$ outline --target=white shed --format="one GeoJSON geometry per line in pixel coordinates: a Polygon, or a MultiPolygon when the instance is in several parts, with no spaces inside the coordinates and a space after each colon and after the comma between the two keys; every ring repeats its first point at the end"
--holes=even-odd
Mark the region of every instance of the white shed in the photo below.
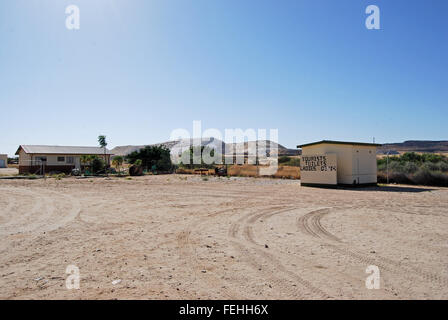
{"type": "Polygon", "coordinates": [[[6,154],[0,154],[0,168],[7,168],[7,158],[8,158],[6,154]]]}
{"type": "Polygon", "coordinates": [[[376,151],[379,144],[369,143],[323,140],[321,141],[297,146],[302,149],[301,166],[301,181],[302,185],[370,185],[377,183],[377,166],[376,151]]]}

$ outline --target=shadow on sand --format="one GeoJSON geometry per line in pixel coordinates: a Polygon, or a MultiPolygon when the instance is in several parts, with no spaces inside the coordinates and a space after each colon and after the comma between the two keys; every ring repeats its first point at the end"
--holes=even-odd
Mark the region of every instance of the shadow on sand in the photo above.
{"type": "Polygon", "coordinates": [[[355,191],[372,191],[393,192],[402,192],[415,193],[431,191],[436,190],[435,188],[427,187],[408,186],[398,185],[377,185],[379,186],[357,187],[338,187],[338,189],[341,189],[355,191]]]}

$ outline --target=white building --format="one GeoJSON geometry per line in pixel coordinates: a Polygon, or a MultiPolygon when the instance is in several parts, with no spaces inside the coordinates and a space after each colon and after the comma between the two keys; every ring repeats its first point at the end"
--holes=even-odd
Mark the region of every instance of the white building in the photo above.
{"type": "Polygon", "coordinates": [[[7,168],[7,158],[8,158],[6,154],[0,154],[0,168],[7,168]]]}
{"type": "Polygon", "coordinates": [[[297,146],[302,149],[301,166],[301,181],[302,185],[367,185],[377,183],[377,166],[376,151],[379,144],[354,142],[348,142],[324,140],[321,141],[297,146]]]}
{"type": "Polygon", "coordinates": [[[107,148],[78,146],[57,146],[35,145],[20,145],[16,153],[19,157],[19,173],[34,173],[42,169],[43,163],[45,167],[45,172],[57,171],[58,172],[70,173],[73,168],[81,169],[82,164],[81,157],[86,155],[90,156],[94,155],[102,158],[105,160],[106,166],[110,166],[110,158],[112,154],[107,148]]]}

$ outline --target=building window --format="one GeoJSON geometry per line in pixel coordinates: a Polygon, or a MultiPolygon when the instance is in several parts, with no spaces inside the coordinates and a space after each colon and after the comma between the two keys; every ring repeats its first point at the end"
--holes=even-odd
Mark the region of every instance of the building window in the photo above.
{"type": "Polygon", "coordinates": [[[65,157],[57,157],[57,161],[60,162],[65,162],[65,157]]]}
{"type": "Polygon", "coordinates": [[[38,160],[42,162],[46,162],[47,161],[47,157],[37,157],[37,161],[38,160]]]}
{"type": "Polygon", "coordinates": [[[74,157],[67,157],[67,161],[65,161],[69,164],[73,164],[74,162],[74,157]]]}

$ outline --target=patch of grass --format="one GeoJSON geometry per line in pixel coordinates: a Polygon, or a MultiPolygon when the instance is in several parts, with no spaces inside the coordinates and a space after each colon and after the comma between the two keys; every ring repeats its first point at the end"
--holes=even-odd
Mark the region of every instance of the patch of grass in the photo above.
{"type": "Polygon", "coordinates": [[[284,166],[289,166],[300,167],[300,160],[298,157],[282,156],[278,158],[278,164],[284,166]]]}
{"type": "Polygon", "coordinates": [[[51,177],[57,180],[61,180],[61,179],[66,177],[67,176],[63,173],[59,173],[61,174],[55,174],[51,175],[51,177]]]}

